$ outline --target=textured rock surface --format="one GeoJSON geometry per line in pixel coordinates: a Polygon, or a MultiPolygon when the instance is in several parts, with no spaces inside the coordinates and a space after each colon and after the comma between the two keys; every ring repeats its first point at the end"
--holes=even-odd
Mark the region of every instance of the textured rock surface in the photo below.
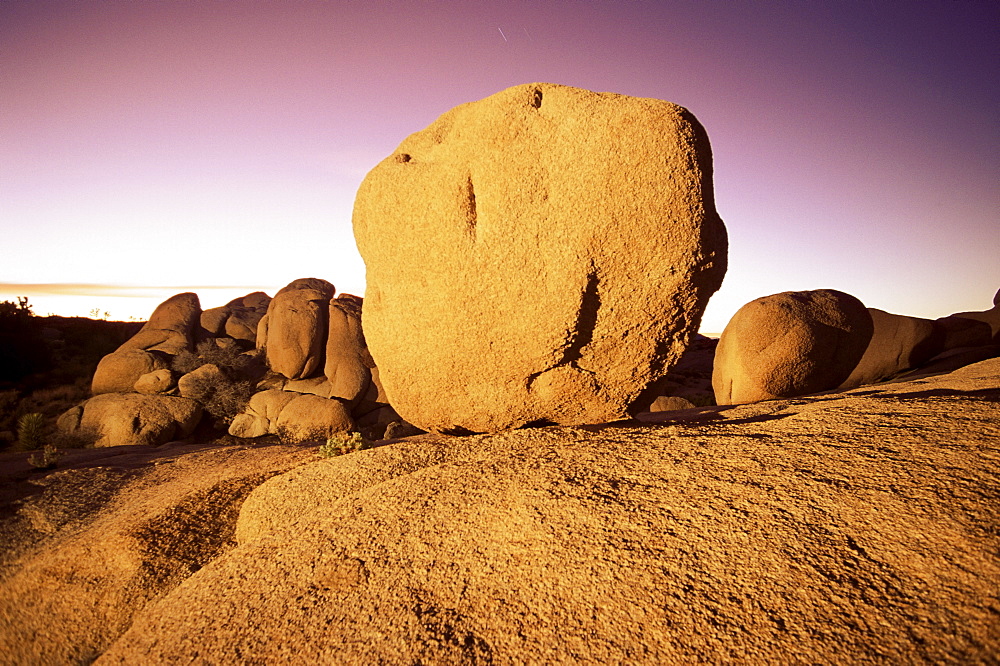
{"type": "Polygon", "coordinates": [[[200,325],[201,310],[199,298],[195,293],[186,292],[178,294],[166,300],[155,309],[148,321],[138,333],[120,347],[118,351],[135,350],[159,351],[173,355],[192,349],[195,330],[200,325]]]}
{"type": "MultiPolygon", "coordinates": [[[[515,663],[534,660],[606,663],[989,663],[1000,650],[994,595],[1000,584],[1000,475],[995,401],[1000,400],[1000,361],[986,361],[946,376],[909,384],[884,384],[851,392],[745,406],[704,408],[689,422],[668,419],[658,425],[530,429],[454,440],[432,435],[296,468],[259,486],[243,504],[236,533],[239,544],[136,613],[131,627],[102,655],[104,663],[226,661],[243,654],[263,663],[515,663]]],[[[35,644],[25,641],[16,650],[40,650],[63,634],[50,630],[35,644]]],[[[83,552],[63,576],[92,560],[83,552]]]]}
{"type": "Polygon", "coordinates": [[[229,434],[240,437],[249,438],[258,437],[268,434],[277,434],[277,418],[286,405],[300,395],[299,394],[276,389],[271,389],[255,393],[251,398],[244,412],[235,416],[229,429],[229,434]]]}
{"type": "MultiPolygon", "coordinates": [[[[99,436],[93,446],[100,447],[136,445],[161,445],[173,439],[181,439],[190,435],[198,424],[202,414],[201,406],[193,400],[181,397],[127,393],[107,393],[92,397],[82,405],[82,417],[78,419],[60,419],[59,425],[66,429],[67,434],[72,434],[80,428],[94,432],[99,436]]],[[[77,407],[70,412],[76,413],[77,407]]]]}
{"type": "Polygon", "coordinates": [[[339,298],[330,301],[329,318],[329,328],[326,347],[324,373],[330,384],[330,396],[342,399],[352,404],[364,397],[372,381],[371,370],[374,366],[374,362],[368,350],[362,330],[362,316],[360,299],[346,298],[339,298]]]}
{"type": "Polygon", "coordinates": [[[942,350],[944,335],[940,328],[932,320],[892,314],[877,309],[869,308],[873,323],[872,337],[861,359],[848,378],[841,384],[840,388],[851,388],[884,380],[908,369],[916,367],[938,354],[942,350]]]}
{"type": "Polygon", "coordinates": [[[163,368],[142,375],[134,384],[134,390],[139,393],[150,394],[166,393],[176,387],[176,382],[173,374],[169,369],[163,368]]]}
{"type": "Polygon", "coordinates": [[[354,429],[354,423],[345,404],[335,399],[328,399],[313,395],[298,395],[282,408],[276,420],[277,434],[286,442],[322,441],[334,433],[350,431],[354,429]]]}
{"type": "Polygon", "coordinates": [[[739,404],[808,394],[835,388],[847,379],[862,357],[872,336],[874,326],[870,314],[859,300],[847,294],[832,289],[800,292],[785,292],[756,299],[740,308],[727,325],[720,338],[715,355],[712,383],[717,404],[739,404]]]}
{"type": "MultiPolygon", "coordinates": [[[[230,549],[237,515],[245,496],[265,479],[315,457],[313,450],[276,445],[265,448],[230,444],[225,446],[173,445],[162,447],[122,447],[65,451],[57,470],[42,474],[8,454],[0,454],[0,504],[0,662],[7,664],[82,664],[91,662],[130,625],[133,613],[182,582],[217,555],[230,549]]],[[[232,662],[231,657],[211,659],[216,662],[232,662]]]]}
{"type": "Polygon", "coordinates": [[[394,153],[369,173],[358,192],[354,213],[355,236],[366,265],[365,336],[391,402],[407,420],[426,429],[492,431],[541,420],[563,423],[597,422],[623,416],[642,390],[678,358],[698,324],[708,297],[719,287],[726,267],[726,234],[714,207],[709,138],[690,112],[668,102],[606,94],[547,84],[517,86],[477,102],[455,107],[426,129],[407,138],[394,153]]]}
{"type": "Polygon", "coordinates": [[[263,330],[265,336],[262,341],[258,329],[258,347],[262,342],[266,352],[267,362],[271,369],[291,379],[304,379],[322,371],[328,319],[328,309],[334,288],[328,282],[314,278],[307,278],[294,281],[280,290],[270,302],[263,330]]]}
{"type": "Polygon", "coordinates": [[[106,393],[126,392],[132,391],[137,381],[145,375],[154,371],[167,368],[167,360],[161,355],[140,350],[126,350],[114,352],[103,357],[99,362],[91,383],[91,394],[96,395],[106,393]]]}

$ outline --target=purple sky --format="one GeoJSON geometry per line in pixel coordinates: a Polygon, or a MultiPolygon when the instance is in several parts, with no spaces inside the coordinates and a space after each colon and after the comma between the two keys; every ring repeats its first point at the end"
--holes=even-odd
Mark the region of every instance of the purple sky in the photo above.
{"type": "Polygon", "coordinates": [[[787,290],[833,288],[855,294],[870,307],[928,317],[987,307],[1000,284],[998,33],[1000,5],[992,2],[393,2],[61,2],[2,0],[0,4],[0,218],[5,246],[0,269],[0,299],[29,294],[37,313],[85,314],[96,308],[117,317],[146,317],[158,302],[178,291],[196,290],[208,308],[255,289],[273,292],[296,277],[321,276],[347,292],[364,293],[364,267],[354,246],[350,218],[354,194],[364,174],[401,141],[452,107],[521,83],[543,81],[673,101],[690,109],[707,128],[714,148],[717,207],[730,233],[730,271],[705,316],[702,331],[718,333],[741,304],[763,295],[787,290]]]}

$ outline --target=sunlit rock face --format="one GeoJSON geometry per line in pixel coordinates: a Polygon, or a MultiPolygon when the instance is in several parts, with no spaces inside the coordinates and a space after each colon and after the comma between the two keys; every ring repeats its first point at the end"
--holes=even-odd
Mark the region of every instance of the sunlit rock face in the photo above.
{"type": "Polygon", "coordinates": [[[713,386],[717,404],[741,404],[808,394],[835,388],[848,378],[863,356],[872,338],[874,327],[872,317],[861,301],[851,295],[833,290],[824,289],[815,291],[785,292],[756,299],[740,308],[727,325],[719,340],[713,367],[713,386]]]}
{"type": "Polygon", "coordinates": [[[190,292],[176,294],[159,305],[151,315],[148,321],[138,333],[120,347],[118,351],[137,350],[156,351],[173,355],[192,348],[196,329],[199,325],[202,312],[198,296],[190,292]]]}
{"type": "Polygon", "coordinates": [[[328,321],[328,307],[333,294],[311,288],[300,288],[281,292],[272,300],[268,311],[266,352],[267,362],[271,369],[290,379],[301,379],[313,376],[316,371],[322,368],[323,348],[328,321]]]}
{"type": "Polygon", "coordinates": [[[605,421],[625,416],[640,393],[681,355],[690,335],[696,331],[709,296],[719,288],[726,268],[727,237],[713,201],[710,146],[705,131],[688,111],[669,102],[593,92],[547,83],[513,87],[480,101],[455,107],[426,129],[409,137],[368,175],[357,193],[354,214],[355,237],[367,268],[364,333],[390,400],[404,418],[422,428],[443,431],[494,431],[535,422],[580,423],[605,421]]]}

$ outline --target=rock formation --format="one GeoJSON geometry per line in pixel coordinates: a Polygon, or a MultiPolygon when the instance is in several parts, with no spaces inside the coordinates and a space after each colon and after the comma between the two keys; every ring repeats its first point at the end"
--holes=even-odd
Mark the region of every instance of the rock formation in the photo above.
{"type": "Polygon", "coordinates": [[[134,336],[120,347],[118,351],[135,350],[157,351],[167,354],[174,355],[192,348],[194,340],[194,333],[199,324],[201,315],[200,301],[196,294],[188,292],[175,295],[165,301],[156,308],[143,328],[134,336]]]}
{"type": "Polygon", "coordinates": [[[269,296],[262,292],[255,292],[233,300],[223,306],[206,310],[200,316],[201,336],[215,338],[225,336],[235,339],[256,343],[257,325],[266,313],[271,300],[269,296]]]}
{"type": "Polygon", "coordinates": [[[175,439],[182,439],[192,434],[202,415],[202,407],[197,401],[182,397],[128,393],[105,393],[91,398],[81,405],[70,409],[60,417],[58,425],[62,432],[73,435],[85,430],[94,434],[94,447],[103,447],[133,445],[159,445],[175,439]]]}
{"type": "Polygon", "coordinates": [[[852,296],[835,290],[817,290],[802,292],[785,292],[757,299],[741,307],[727,325],[719,340],[713,368],[713,386],[718,404],[739,404],[807,394],[835,388],[848,378],[861,359],[872,337],[874,327],[872,317],[861,302],[852,296]]]}
{"type": "Polygon", "coordinates": [[[873,308],[868,308],[873,324],[873,332],[869,343],[862,357],[846,380],[838,388],[852,388],[881,381],[892,377],[905,370],[916,367],[938,354],[942,350],[943,338],[941,330],[932,320],[892,314],[873,308]]]}
{"type": "Polygon", "coordinates": [[[327,332],[329,304],[335,292],[334,286],[325,281],[313,278],[293,282],[279,291],[268,306],[266,336],[257,343],[266,350],[267,362],[271,369],[290,379],[302,379],[312,376],[323,367],[323,346],[327,332]]]}
{"type": "Polygon", "coordinates": [[[328,281],[304,277],[282,288],[273,299],[258,291],[201,313],[195,294],[178,294],[160,305],[138,334],[100,362],[92,383],[93,394],[109,397],[71,409],[60,421],[64,434],[80,434],[83,421],[95,433],[114,431],[114,435],[101,435],[102,445],[162,442],[163,433],[191,434],[186,421],[183,428],[144,425],[154,405],[178,404],[167,399],[179,395],[200,406],[235,436],[252,438],[275,433],[288,441],[325,438],[332,433],[360,428],[372,439],[380,438],[388,425],[401,419],[389,405],[361,329],[362,298],[346,294],[334,299],[335,289],[328,281]],[[305,398],[285,414],[280,413],[297,398],[305,398]],[[113,418],[135,427],[110,422],[113,418]],[[151,398],[140,401],[138,394],[151,398]]]}
{"type": "Polygon", "coordinates": [[[20,502],[0,506],[0,654],[13,663],[231,663],[517,663],[530,660],[593,663],[992,663],[1000,650],[994,594],[1000,587],[1000,476],[996,403],[1000,398],[1000,360],[989,360],[940,377],[762,404],[703,408],[687,420],[676,412],[608,426],[536,428],[463,438],[429,435],[306,465],[313,449],[287,446],[232,446],[186,453],[146,448],[95,461],[98,451],[73,451],[58,471],[31,476],[26,464],[2,483],[20,502]]]}
{"type": "Polygon", "coordinates": [[[726,266],[726,234],[713,202],[710,144],[704,129],[688,111],[671,103],[534,83],[515,87],[447,112],[425,130],[412,135],[367,175],[355,199],[354,233],[366,265],[365,337],[394,407],[411,423],[438,431],[494,431],[534,422],[581,423],[624,417],[642,391],[675,363],[698,326],[707,299],[720,285],[726,266]]]}

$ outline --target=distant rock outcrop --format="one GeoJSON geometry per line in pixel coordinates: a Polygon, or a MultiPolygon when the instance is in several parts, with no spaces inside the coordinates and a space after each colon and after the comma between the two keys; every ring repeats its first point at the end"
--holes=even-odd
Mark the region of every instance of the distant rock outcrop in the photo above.
{"type": "Polygon", "coordinates": [[[714,208],[710,146],[704,129],[688,111],[671,103],[546,84],[517,86],[447,112],[426,129],[412,135],[368,174],[357,195],[354,212],[355,236],[368,271],[364,334],[394,408],[417,426],[442,432],[494,431],[534,422],[594,423],[626,416],[640,393],[678,359],[698,325],[709,296],[718,289],[726,269],[726,230],[714,208]]]}
{"type": "Polygon", "coordinates": [[[857,298],[836,290],[816,290],[801,292],[785,292],[757,299],[741,307],[727,325],[719,340],[713,368],[713,385],[717,404],[741,404],[814,393],[835,388],[848,378],[861,359],[872,338],[874,327],[871,314],[857,298]]]}
{"type": "MultiPolygon", "coordinates": [[[[226,425],[233,436],[256,437],[274,433],[289,441],[324,438],[335,432],[361,428],[369,438],[378,439],[389,424],[400,420],[378,383],[378,375],[361,330],[362,298],[346,294],[334,300],[335,286],[316,277],[294,280],[271,298],[259,291],[234,300],[222,307],[200,312],[195,294],[178,294],[157,307],[148,324],[118,350],[102,359],[92,382],[93,394],[110,396],[92,404],[91,400],[67,413],[60,421],[67,435],[78,433],[83,413],[89,426],[116,434],[100,440],[123,445],[159,441],[162,435],[150,436],[142,426],[156,398],[183,397],[203,406],[218,424],[226,425]],[[282,410],[298,398],[306,398],[285,414],[282,410]],[[132,430],[111,420],[137,425],[132,430]],[[152,401],[139,400],[139,394],[150,397],[152,401]]],[[[185,428],[156,430],[186,436],[191,432],[185,428]]]]}

